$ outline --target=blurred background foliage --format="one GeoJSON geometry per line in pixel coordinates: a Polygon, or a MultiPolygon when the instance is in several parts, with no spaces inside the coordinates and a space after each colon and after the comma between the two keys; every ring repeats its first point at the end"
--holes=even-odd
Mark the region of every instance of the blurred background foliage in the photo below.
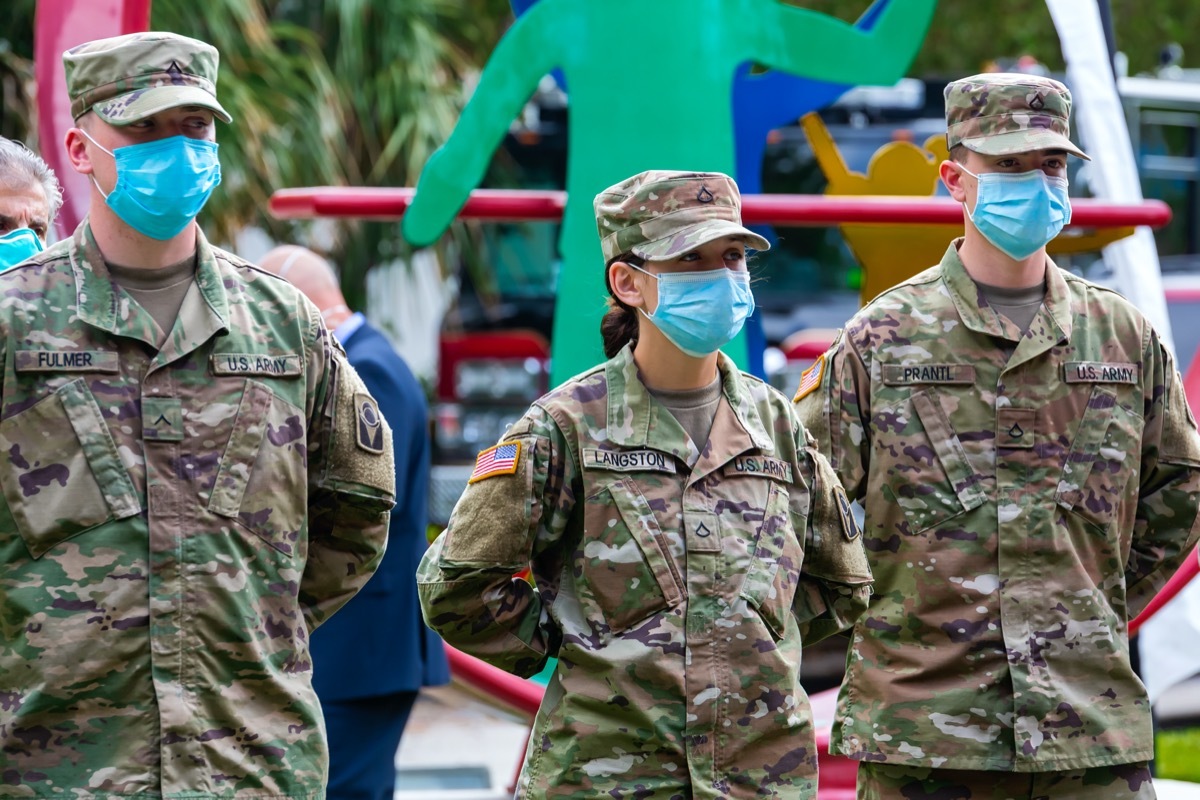
{"type": "MultiPolygon", "coordinates": [[[[210,41],[221,51],[220,96],[236,122],[218,132],[225,180],[201,220],[213,240],[230,244],[244,226],[259,226],[275,240],[307,244],[325,252],[341,269],[348,301],[361,308],[367,269],[407,252],[395,222],[284,223],[270,217],[266,202],[276,188],[318,185],[412,186],[430,153],[449,136],[476,76],[513,17],[507,0],[212,0],[154,0],[152,26],[210,41]]],[[[1030,54],[1054,71],[1064,68],[1055,31],[1043,0],[1006,0],[986,3],[942,2],[911,75],[954,77],[979,71],[994,59],[1030,54]]],[[[1155,69],[1164,46],[1175,41],[1184,47],[1184,66],[1200,61],[1200,4],[1192,0],[1111,0],[1118,47],[1128,55],[1131,74],[1155,69]]],[[[0,133],[37,147],[32,59],[35,0],[7,0],[8,22],[0,40],[0,133]]],[[[865,11],[871,0],[784,0],[850,21],[865,11]]],[[[478,254],[476,229],[459,223],[443,244],[461,258],[478,254]]]]}

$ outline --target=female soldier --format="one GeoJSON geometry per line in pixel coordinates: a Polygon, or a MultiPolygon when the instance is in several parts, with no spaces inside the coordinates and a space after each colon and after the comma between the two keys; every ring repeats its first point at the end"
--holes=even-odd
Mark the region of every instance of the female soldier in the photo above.
{"type": "Polygon", "coordinates": [[[738,187],[723,174],[650,171],[601,192],[594,202],[612,299],[601,329],[610,360],[540,398],[494,448],[484,451],[444,533],[428,550],[417,577],[426,621],[452,645],[520,676],[535,675],[553,655],[559,659],[537,717],[519,784],[519,797],[594,798],[809,797],[815,792],[817,759],[808,700],[798,680],[802,638],[812,641],[849,626],[867,604],[870,577],[856,524],[830,467],[810,446],[785,397],[739,370],[717,349],[738,333],[754,305],[745,264],[746,243],[762,251],[770,245],[741,225],[738,187]],[[512,575],[530,565],[536,588],[512,575]]]}

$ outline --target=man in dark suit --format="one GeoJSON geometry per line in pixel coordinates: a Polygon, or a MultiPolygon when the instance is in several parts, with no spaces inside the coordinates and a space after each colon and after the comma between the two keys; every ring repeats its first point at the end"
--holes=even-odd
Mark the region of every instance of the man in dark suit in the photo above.
{"type": "Polygon", "coordinates": [[[395,756],[408,716],[421,686],[444,684],[450,679],[442,641],[424,625],[419,607],[414,574],[427,543],[425,535],[430,451],[427,408],[421,386],[383,334],[347,307],[336,277],[326,261],[305,248],[284,245],[265,255],[261,267],[290,281],[317,305],[328,328],[343,347],[393,432],[397,504],[392,513],[386,553],[373,578],[360,593],[311,637],[314,682],[324,712],[330,746],[329,800],[392,800],[396,779],[395,756]]]}

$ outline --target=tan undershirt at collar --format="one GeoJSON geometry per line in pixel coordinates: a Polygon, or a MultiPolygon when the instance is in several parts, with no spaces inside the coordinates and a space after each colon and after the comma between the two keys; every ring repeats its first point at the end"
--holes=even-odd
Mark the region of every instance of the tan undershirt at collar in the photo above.
{"type": "Polygon", "coordinates": [[[159,329],[158,346],[162,345],[173,326],[188,290],[194,282],[196,267],[196,258],[194,254],[188,258],[163,268],[155,269],[132,268],[105,262],[114,281],[133,297],[153,318],[159,329]]]}
{"type": "Polygon", "coordinates": [[[1030,287],[1014,288],[1000,287],[975,281],[981,295],[991,307],[1011,321],[1025,334],[1044,301],[1046,293],[1045,281],[1030,287]]]}
{"type": "Polygon", "coordinates": [[[712,383],[707,386],[696,389],[682,390],[659,390],[647,387],[648,391],[669,410],[692,440],[698,450],[703,451],[708,440],[722,393],[722,383],[720,373],[712,383]]]}

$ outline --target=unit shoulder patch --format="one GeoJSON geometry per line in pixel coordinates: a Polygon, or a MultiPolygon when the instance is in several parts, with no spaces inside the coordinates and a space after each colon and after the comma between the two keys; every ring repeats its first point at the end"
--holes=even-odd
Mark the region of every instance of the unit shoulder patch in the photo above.
{"type": "Polygon", "coordinates": [[[853,540],[861,536],[861,530],[855,517],[848,497],[844,489],[839,484],[834,490],[843,532],[847,540],[853,540]]]}
{"type": "Polygon", "coordinates": [[[468,481],[470,485],[488,478],[516,473],[522,447],[520,441],[511,441],[499,444],[483,451],[478,454],[474,469],[468,481]]]}
{"type": "Polygon", "coordinates": [[[365,451],[376,454],[382,454],[384,445],[383,421],[376,402],[372,396],[366,393],[354,393],[354,405],[356,417],[356,444],[365,451]]]}
{"type": "Polygon", "coordinates": [[[798,402],[819,387],[823,381],[826,365],[826,354],[823,353],[802,373],[798,388],[793,398],[794,403],[798,402]]]}

